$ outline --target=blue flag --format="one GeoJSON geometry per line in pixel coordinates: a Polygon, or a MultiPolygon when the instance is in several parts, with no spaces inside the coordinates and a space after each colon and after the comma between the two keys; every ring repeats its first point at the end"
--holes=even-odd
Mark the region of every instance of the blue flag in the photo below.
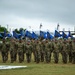
{"type": "Polygon", "coordinates": [[[25,36],[25,34],[24,30],[20,30],[20,32],[21,36],[25,36]]]}
{"type": "Polygon", "coordinates": [[[13,37],[17,38],[15,39],[20,39],[21,38],[21,34],[19,34],[14,31],[13,32],[13,37]]]}
{"type": "Polygon", "coordinates": [[[43,37],[41,38],[47,39],[47,33],[43,31],[40,31],[40,37],[43,37]]]}
{"type": "Polygon", "coordinates": [[[71,32],[69,30],[68,37],[72,37],[71,32]]]}
{"type": "Polygon", "coordinates": [[[49,39],[53,39],[54,38],[48,31],[47,33],[47,38],[49,39]]]}
{"type": "Polygon", "coordinates": [[[56,30],[55,29],[55,33],[54,36],[57,37],[61,37],[60,33],[56,30]]]}
{"type": "Polygon", "coordinates": [[[68,37],[64,32],[63,30],[62,35],[62,37],[68,39],[68,37]]]}
{"type": "Polygon", "coordinates": [[[7,33],[6,37],[10,38],[11,36],[12,38],[12,34],[11,33],[7,33]]]}
{"type": "Polygon", "coordinates": [[[69,30],[68,37],[71,37],[73,39],[74,38],[69,30]]]}
{"type": "Polygon", "coordinates": [[[31,38],[32,38],[32,34],[28,31],[26,31],[25,36],[31,38]]]}
{"type": "Polygon", "coordinates": [[[13,37],[18,38],[16,35],[16,33],[17,32],[13,31],[13,37]]]}
{"type": "Polygon", "coordinates": [[[32,33],[32,38],[34,39],[38,39],[38,37],[33,31],[32,33]]]}

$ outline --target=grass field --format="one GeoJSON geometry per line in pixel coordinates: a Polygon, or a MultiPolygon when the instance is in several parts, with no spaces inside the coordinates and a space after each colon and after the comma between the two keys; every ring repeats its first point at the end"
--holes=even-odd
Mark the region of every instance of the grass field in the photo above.
{"type": "Polygon", "coordinates": [[[53,56],[52,59],[51,63],[41,62],[38,64],[36,64],[32,59],[32,62],[28,63],[27,64],[26,59],[23,63],[19,63],[18,60],[16,62],[12,63],[10,63],[10,58],[6,63],[2,63],[1,56],[0,57],[0,65],[20,65],[24,66],[22,65],[26,66],[25,65],[29,67],[25,68],[18,69],[4,70],[0,70],[0,75],[75,75],[75,65],[70,63],[64,64],[61,62],[61,57],[59,58],[60,60],[58,64],[55,64],[53,61],[53,56]]]}

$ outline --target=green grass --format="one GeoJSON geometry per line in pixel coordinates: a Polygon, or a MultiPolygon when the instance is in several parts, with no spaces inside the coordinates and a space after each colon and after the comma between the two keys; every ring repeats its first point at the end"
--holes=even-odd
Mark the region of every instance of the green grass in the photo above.
{"type": "Polygon", "coordinates": [[[29,67],[25,68],[18,69],[4,70],[0,70],[0,75],[75,75],[75,65],[70,63],[64,64],[61,62],[61,58],[60,56],[60,60],[58,64],[55,64],[53,61],[53,57],[51,63],[41,62],[38,64],[37,65],[34,61],[33,63],[33,59],[32,62],[28,63],[27,64],[26,59],[23,63],[19,63],[18,60],[16,62],[12,63],[10,63],[10,58],[6,63],[2,63],[1,56],[0,57],[0,65],[20,65],[24,66],[22,65],[26,66],[25,65],[29,67]]]}

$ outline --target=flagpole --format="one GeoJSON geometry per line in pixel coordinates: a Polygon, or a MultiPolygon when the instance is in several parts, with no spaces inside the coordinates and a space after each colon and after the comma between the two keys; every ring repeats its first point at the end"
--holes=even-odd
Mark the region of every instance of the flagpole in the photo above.
{"type": "Polygon", "coordinates": [[[8,30],[9,25],[7,23],[7,32],[8,30]]]}
{"type": "Polygon", "coordinates": [[[59,31],[59,26],[60,26],[58,22],[57,27],[57,31],[59,31]]]}

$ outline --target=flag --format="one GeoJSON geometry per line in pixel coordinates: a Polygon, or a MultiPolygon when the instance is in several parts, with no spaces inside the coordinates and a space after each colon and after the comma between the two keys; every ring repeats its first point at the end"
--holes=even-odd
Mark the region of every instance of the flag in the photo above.
{"type": "Polygon", "coordinates": [[[74,38],[69,30],[68,37],[69,37],[73,39],[74,38]]]}
{"type": "Polygon", "coordinates": [[[40,31],[40,37],[44,38],[45,40],[47,37],[47,33],[43,31],[40,31]]]}
{"type": "Polygon", "coordinates": [[[72,37],[71,32],[69,30],[68,37],[72,37]]]}
{"type": "Polygon", "coordinates": [[[68,37],[64,32],[63,30],[62,35],[62,37],[68,39],[68,37]]]}
{"type": "Polygon", "coordinates": [[[38,37],[33,31],[32,33],[32,38],[34,39],[38,39],[38,37]]]}
{"type": "Polygon", "coordinates": [[[15,31],[13,31],[13,37],[15,37],[17,39],[18,38],[15,31]]]}
{"type": "Polygon", "coordinates": [[[32,34],[28,31],[26,31],[25,34],[26,37],[32,38],[32,34]]]}
{"type": "Polygon", "coordinates": [[[47,38],[49,39],[53,39],[54,38],[48,31],[47,33],[47,38]]]}
{"type": "Polygon", "coordinates": [[[55,32],[54,36],[56,37],[60,37],[61,35],[56,29],[55,32]]]}
{"type": "Polygon", "coordinates": [[[51,33],[47,32],[47,38],[50,39],[50,34],[51,33]]]}
{"type": "Polygon", "coordinates": [[[12,34],[8,33],[7,33],[6,37],[10,38],[11,36],[12,38],[12,34]]]}
{"type": "Polygon", "coordinates": [[[21,37],[24,37],[25,35],[25,34],[24,30],[20,30],[21,37]]]}
{"type": "Polygon", "coordinates": [[[14,31],[13,32],[13,37],[17,38],[15,39],[20,39],[21,38],[21,34],[19,34],[14,31]]]}

